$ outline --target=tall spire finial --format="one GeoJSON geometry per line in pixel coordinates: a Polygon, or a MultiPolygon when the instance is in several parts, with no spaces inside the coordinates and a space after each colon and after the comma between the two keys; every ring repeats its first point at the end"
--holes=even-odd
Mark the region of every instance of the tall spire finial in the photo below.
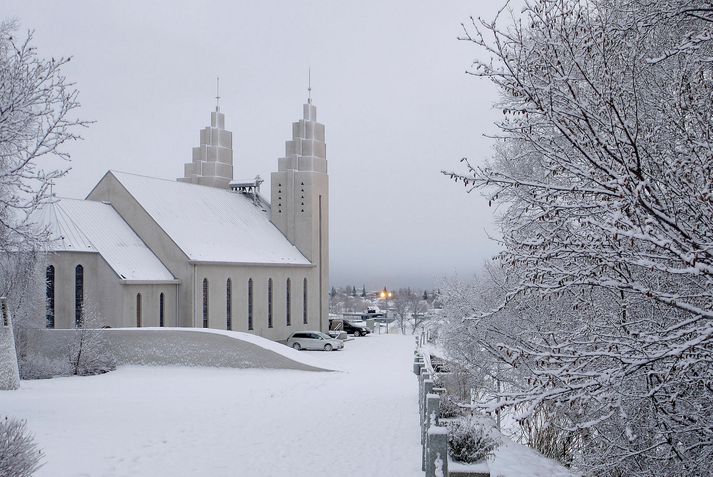
{"type": "Polygon", "coordinates": [[[216,112],[219,112],[219,102],[220,98],[219,91],[219,77],[217,77],[216,80],[216,112]]]}
{"type": "Polygon", "coordinates": [[[311,66],[308,70],[308,104],[311,104],[311,66]]]}

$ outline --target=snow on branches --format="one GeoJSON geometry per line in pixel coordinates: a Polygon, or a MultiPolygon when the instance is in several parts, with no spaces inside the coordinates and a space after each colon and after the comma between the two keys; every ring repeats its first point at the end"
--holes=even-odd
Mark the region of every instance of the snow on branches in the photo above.
{"type": "Polygon", "coordinates": [[[0,22],[0,252],[34,249],[45,239],[43,232],[34,227],[30,216],[37,208],[50,199],[51,182],[67,173],[67,168],[53,169],[44,165],[51,156],[68,160],[68,155],[62,148],[67,142],[80,139],[76,130],[89,124],[72,116],[79,105],[74,84],[67,81],[62,71],[69,58],[41,59],[32,45],[32,31],[23,38],[14,37],[16,26],[14,22],[0,22]]]}
{"type": "Polygon", "coordinates": [[[584,446],[585,460],[603,472],[625,469],[625,475],[664,475],[696,473],[713,455],[713,248],[713,10],[706,1],[600,0],[532,0],[503,27],[501,17],[492,22],[472,21],[463,27],[462,39],[478,46],[490,59],[475,62],[469,73],[492,80],[501,91],[503,117],[493,159],[483,167],[464,159],[465,172],[443,172],[471,189],[485,190],[491,200],[503,203],[499,219],[504,250],[497,258],[508,272],[508,289],[501,295],[505,311],[537,299],[550,309],[547,315],[531,317],[541,322],[529,336],[503,341],[498,353],[511,365],[529,370],[528,386],[503,397],[496,406],[519,406],[525,419],[543,405],[578,408],[572,429],[586,430],[598,445],[584,446]]]}

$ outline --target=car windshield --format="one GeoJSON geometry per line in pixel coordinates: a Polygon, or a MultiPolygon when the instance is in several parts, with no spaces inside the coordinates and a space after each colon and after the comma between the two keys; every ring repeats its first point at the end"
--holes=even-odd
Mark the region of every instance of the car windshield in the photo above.
{"type": "Polygon", "coordinates": [[[332,339],[332,337],[324,333],[316,333],[324,339],[332,339]]]}

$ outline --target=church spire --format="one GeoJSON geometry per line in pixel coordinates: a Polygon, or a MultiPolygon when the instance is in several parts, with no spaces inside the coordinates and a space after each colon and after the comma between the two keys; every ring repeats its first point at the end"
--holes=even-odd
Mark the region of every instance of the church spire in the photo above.
{"type": "Polygon", "coordinates": [[[180,182],[185,182],[227,189],[233,177],[233,152],[232,133],[225,129],[225,116],[220,110],[220,88],[219,77],[216,77],[216,104],[215,111],[211,113],[210,125],[200,130],[200,145],[192,149],[192,158],[191,162],[184,164],[184,176],[176,179],[180,182]]]}
{"type": "Polygon", "coordinates": [[[219,103],[220,99],[219,84],[219,77],[216,77],[216,98],[215,96],[216,102],[216,112],[220,112],[220,107],[219,103]]]}
{"type": "Polygon", "coordinates": [[[308,70],[308,104],[311,104],[311,66],[308,70]]]}

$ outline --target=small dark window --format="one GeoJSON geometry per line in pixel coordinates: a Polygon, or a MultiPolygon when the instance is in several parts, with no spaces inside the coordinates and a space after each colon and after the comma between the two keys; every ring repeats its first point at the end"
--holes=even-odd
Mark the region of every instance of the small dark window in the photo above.
{"type": "Polygon", "coordinates": [[[164,328],[165,324],[165,300],[164,293],[160,293],[159,302],[159,326],[164,328]]]}
{"type": "Polygon", "coordinates": [[[142,326],[142,298],[141,293],[138,293],[136,297],[136,324],[137,328],[142,326]]]}
{"type": "Polygon", "coordinates": [[[232,282],[230,278],[228,278],[226,284],[226,330],[232,330],[232,282]]]}
{"type": "Polygon", "coordinates": [[[268,281],[268,328],[273,328],[273,280],[270,278],[268,281]]]}
{"type": "Polygon", "coordinates": [[[286,326],[291,326],[291,280],[288,278],[286,281],[286,326]]]}
{"type": "Polygon", "coordinates": [[[81,327],[83,320],[83,301],[84,295],[83,286],[84,282],[83,265],[77,265],[75,269],[75,327],[81,327]]]}
{"type": "Polygon", "coordinates": [[[46,270],[46,328],[55,328],[55,269],[53,265],[49,265],[46,270]]]}
{"type": "Polygon", "coordinates": [[[253,280],[250,278],[248,281],[248,330],[253,330],[253,280]]]}
{"type": "Polygon", "coordinates": [[[308,285],[307,278],[304,278],[303,283],[303,322],[304,324],[308,324],[308,285]]]}
{"type": "Polygon", "coordinates": [[[209,322],[209,286],[207,278],[204,278],[202,285],[202,324],[203,328],[208,328],[209,322]]]}

